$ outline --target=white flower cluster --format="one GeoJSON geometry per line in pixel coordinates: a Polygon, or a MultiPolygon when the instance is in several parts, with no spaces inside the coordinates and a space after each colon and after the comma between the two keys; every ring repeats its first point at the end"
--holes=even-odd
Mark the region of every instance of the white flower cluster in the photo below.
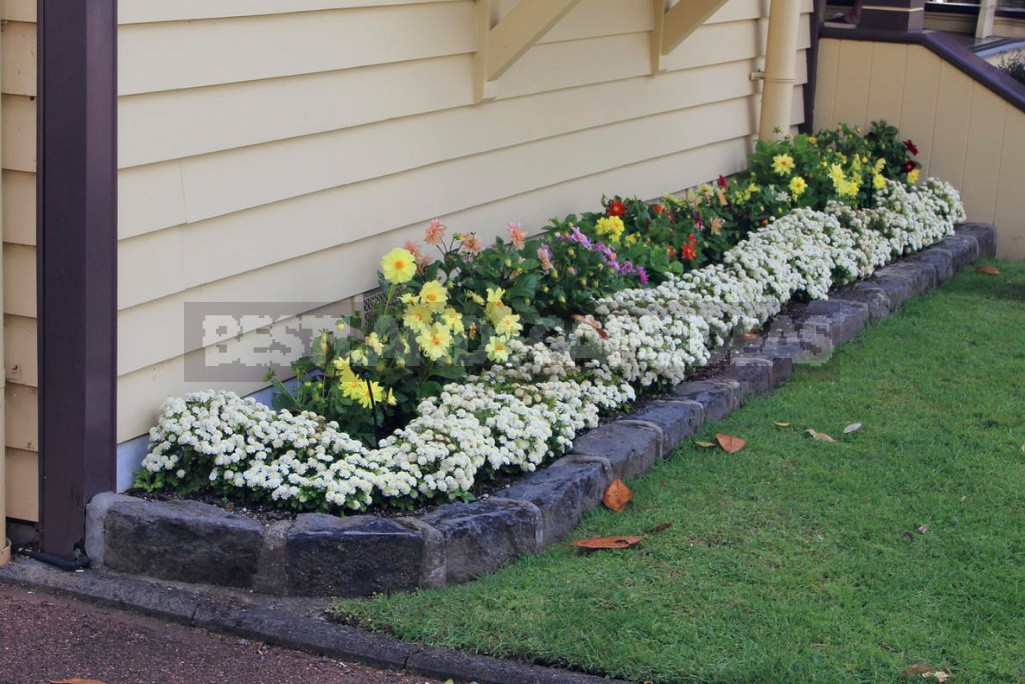
{"type": "Polygon", "coordinates": [[[448,384],[439,396],[427,399],[420,404],[418,417],[383,441],[379,449],[370,453],[372,459],[394,471],[408,473],[418,484],[402,494],[406,496],[433,498],[439,493],[456,493],[470,490],[483,468],[490,474],[513,469],[532,471],[548,457],[564,452],[581,430],[597,426],[600,413],[620,407],[635,397],[629,384],[609,385],[590,382],[551,381],[534,384],[499,385],[476,383],[448,384]]]}
{"type": "Polygon", "coordinates": [[[566,451],[579,431],[597,426],[600,415],[618,409],[635,398],[633,386],[682,381],[689,370],[708,361],[712,351],[735,333],[762,323],[800,291],[819,300],[827,297],[830,287],[864,277],[897,256],[924,247],[953,232],[953,222],[965,219],[958,193],[947,184],[931,178],[915,190],[892,182],[880,193],[877,208],[858,211],[833,203],[823,213],[802,208],[751,234],[727,252],[722,263],[699,269],[651,288],[623,290],[599,302],[597,319],[586,319],[566,335],[554,334],[543,343],[509,342],[510,359],[461,384],[447,384],[440,395],[421,402],[417,417],[370,449],[314,414],[279,412],[233,393],[208,391],[166,401],[157,426],[150,431],[151,450],[142,463],[147,470],[181,480],[202,478],[220,491],[246,490],[302,508],[362,510],[388,500],[433,499],[470,491],[481,478],[512,470],[532,471],[546,459],[566,451]]]}
{"type": "Polygon", "coordinates": [[[422,401],[416,418],[371,450],[313,414],[280,412],[230,392],[201,392],[166,401],[158,426],[150,431],[151,450],[143,460],[144,468],[153,473],[173,471],[178,479],[201,472],[217,491],[239,490],[267,494],[273,501],[283,501],[299,508],[346,508],[360,511],[389,499],[429,499],[471,490],[483,468],[490,475],[509,469],[532,471],[547,458],[565,452],[581,430],[596,427],[600,415],[621,407],[636,398],[629,383],[608,384],[591,381],[552,380],[535,384],[457,383],[446,385],[441,395],[422,401]]]}
{"type": "Polygon", "coordinates": [[[916,189],[889,180],[879,195],[877,208],[855,211],[841,204],[830,204],[825,213],[801,208],[752,233],[726,253],[722,263],[696,270],[655,287],[620,291],[600,302],[598,311],[604,318],[605,338],[588,322],[579,325],[573,336],[598,348],[606,368],[627,381],[645,386],[658,382],[677,383],[684,379],[688,370],[707,361],[711,350],[721,346],[733,333],[750,329],[775,314],[799,291],[814,299],[827,299],[830,288],[868,275],[897,256],[923,248],[952,233],[954,223],[965,218],[957,190],[943,182],[932,178],[916,189]]]}
{"type": "Polygon", "coordinates": [[[355,508],[370,504],[372,494],[391,474],[370,461],[368,451],[362,443],[339,431],[336,423],[327,423],[314,414],[305,412],[294,416],[287,412],[277,412],[251,398],[241,399],[235,393],[207,391],[167,400],[157,426],[150,430],[151,449],[143,461],[143,467],[150,472],[173,471],[178,479],[184,479],[188,474],[203,473],[208,481],[218,490],[236,489],[264,493],[274,500],[291,500],[302,504],[318,498],[355,508]]]}

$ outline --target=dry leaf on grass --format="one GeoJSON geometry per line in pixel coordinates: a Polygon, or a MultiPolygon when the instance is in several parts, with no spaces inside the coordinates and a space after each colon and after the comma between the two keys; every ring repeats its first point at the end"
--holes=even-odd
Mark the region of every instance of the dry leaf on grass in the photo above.
{"type": "Polygon", "coordinates": [[[857,431],[861,429],[862,425],[861,423],[853,423],[845,427],[844,431],[843,431],[845,435],[850,434],[857,431]]]}
{"type": "Polygon", "coordinates": [[[934,672],[940,670],[936,666],[926,663],[917,663],[919,664],[912,665],[905,669],[901,674],[902,677],[906,677],[934,672]]]}
{"type": "Polygon", "coordinates": [[[746,445],[745,441],[739,438],[729,435],[720,433],[716,435],[716,437],[719,444],[723,449],[729,453],[736,453],[743,449],[746,445]]]}
{"type": "Polygon", "coordinates": [[[603,502],[605,506],[617,512],[621,512],[632,498],[632,493],[628,487],[617,477],[610,485],[607,489],[603,498],[603,502]]]}
{"type": "Polygon", "coordinates": [[[711,442],[703,441],[697,441],[696,440],[695,445],[705,448],[711,448],[716,446],[716,444],[711,442]]]}
{"type": "Polygon", "coordinates": [[[806,432],[811,435],[814,440],[821,441],[831,443],[838,443],[831,436],[825,433],[819,432],[813,429],[807,429],[806,432]]]}
{"type": "Polygon", "coordinates": [[[950,678],[953,676],[941,670],[936,670],[938,671],[923,673],[922,676],[924,678],[934,678],[941,682],[943,682],[950,678]]]}
{"type": "Polygon", "coordinates": [[[613,536],[615,537],[595,538],[571,542],[570,545],[581,548],[601,550],[599,549],[624,549],[632,546],[636,544],[644,538],[643,536],[613,536]]]}
{"type": "Polygon", "coordinates": [[[672,527],[672,523],[662,523],[646,531],[646,534],[651,535],[659,533],[668,529],[672,527]]]}
{"type": "Polygon", "coordinates": [[[792,424],[788,422],[782,422],[776,421],[772,424],[777,427],[788,427],[792,424]]]}
{"type": "Polygon", "coordinates": [[[923,535],[928,532],[929,528],[930,527],[926,524],[919,527],[917,529],[918,532],[923,535]]]}
{"type": "Polygon", "coordinates": [[[909,531],[906,531],[901,534],[901,538],[905,541],[909,543],[914,543],[915,539],[914,535],[909,531]]]}
{"type": "Polygon", "coordinates": [[[1000,271],[997,267],[991,266],[981,266],[976,269],[979,272],[991,275],[999,275],[1000,271]]]}
{"type": "Polygon", "coordinates": [[[610,334],[601,327],[601,325],[592,319],[586,318],[583,316],[578,314],[573,316],[573,319],[579,322],[587,324],[597,332],[602,339],[608,339],[610,334]]]}
{"type": "Polygon", "coordinates": [[[1025,443],[1023,443],[1021,447],[1021,451],[1024,452],[1025,452],[1025,443]]]}

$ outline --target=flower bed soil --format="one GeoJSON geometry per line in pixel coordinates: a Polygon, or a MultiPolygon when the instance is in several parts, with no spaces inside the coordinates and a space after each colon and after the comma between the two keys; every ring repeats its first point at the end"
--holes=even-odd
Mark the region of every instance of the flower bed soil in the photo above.
{"type": "Polygon", "coordinates": [[[954,235],[925,250],[876,271],[873,276],[831,293],[830,299],[794,305],[773,320],[762,337],[744,343],[705,377],[682,382],[672,394],[646,403],[629,414],[578,436],[568,454],[509,486],[473,503],[450,503],[430,509],[418,516],[357,515],[344,518],[320,514],[303,514],[291,519],[264,521],[200,501],[144,499],[110,493],[97,495],[88,506],[86,550],[96,565],[115,571],[173,580],[249,588],[270,594],[357,596],[463,582],[495,569],[514,557],[556,544],[575,527],[585,512],[601,504],[603,493],[615,477],[630,478],[639,476],[709,421],[719,421],[754,395],[767,393],[790,375],[794,364],[826,356],[838,345],[858,334],[869,323],[883,318],[908,299],[928,291],[981,257],[995,254],[995,229],[988,224],[961,224],[954,235]]]}

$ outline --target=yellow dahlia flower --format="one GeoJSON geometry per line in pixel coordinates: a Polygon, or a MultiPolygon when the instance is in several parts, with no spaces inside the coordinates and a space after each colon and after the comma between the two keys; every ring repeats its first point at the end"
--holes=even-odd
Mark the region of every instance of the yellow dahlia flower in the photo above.
{"type": "Polygon", "coordinates": [[[789,175],[795,167],[794,158],[787,154],[780,154],[773,157],[772,169],[779,175],[784,176],[789,175]]]}
{"type": "Polygon", "coordinates": [[[395,248],[383,257],[381,264],[381,269],[385,279],[394,284],[401,284],[407,282],[413,278],[416,272],[416,263],[414,255],[408,250],[401,248],[395,248]]]}
{"type": "Polygon", "coordinates": [[[426,306],[433,312],[439,312],[444,309],[447,303],[447,289],[435,279],[424,284],[420,292],[419,298],[421,303],[426,306]]]}

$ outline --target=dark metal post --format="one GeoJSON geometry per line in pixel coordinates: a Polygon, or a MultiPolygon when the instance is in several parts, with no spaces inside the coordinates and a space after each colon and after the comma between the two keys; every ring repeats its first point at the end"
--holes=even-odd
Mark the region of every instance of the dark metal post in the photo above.
{"type": "Polygon", "coordinates": [[[43,551],[70,559],[84,534],[85,505],[94,494],[114,488],[116,463],[117,215],[116,86],[117,17],[115,0],[38,0],[37,300],[39,371],[40,530],[43,551]]]}

